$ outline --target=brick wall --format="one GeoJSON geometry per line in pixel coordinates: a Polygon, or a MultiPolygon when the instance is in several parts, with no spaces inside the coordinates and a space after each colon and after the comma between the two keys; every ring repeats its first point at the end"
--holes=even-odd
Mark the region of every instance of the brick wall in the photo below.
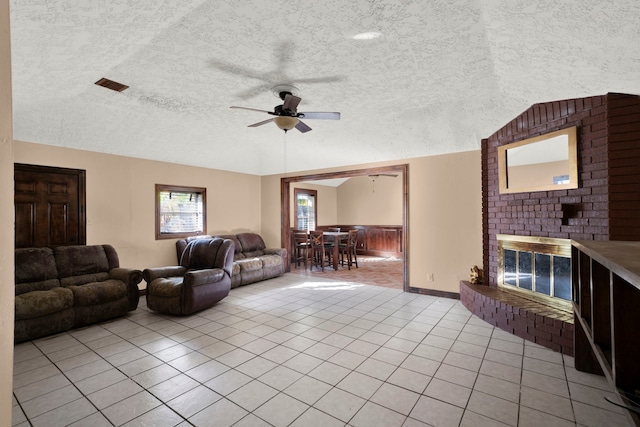
{"type": "Polygon", "coordinates": [[[589,240],[640,240],[640,96],[610,93],[606,95],[535,104],[488,138],[482,141],[483,265],[488,284],[493,285],[497,279],[497,234],[505,234],[589,240]],[[579,188],[575,189],[508,194],[499,194],[498,177],[497,147],[510,143],[572,126],[577,126],[579,188]]]}

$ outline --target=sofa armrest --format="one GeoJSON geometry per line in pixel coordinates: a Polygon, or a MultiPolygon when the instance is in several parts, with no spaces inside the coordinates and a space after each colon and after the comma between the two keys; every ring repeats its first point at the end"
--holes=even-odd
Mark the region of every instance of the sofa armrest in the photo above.
{"type": "Polygon", "coordinates": [[[214,268],[212,269],[194,270],[187,272],[184,276],[183,286],[190,287],[195,287],[199,286],[218,282],[225,277],[225,270],[218,268],[214,268]]]}
{"type": "Polygon", "coordinates": [[[187,269],[186,267],[178,266],[167,266],[169,267],[148,268],[143,270],[142,274],[145,281],[149,284],[154,280],[158,278],[162,278],[183,276],[186,273],[187,269]]]}
{"type": "Polygon", "coordinates": [[[110,278],[120,280],[124,282],[129,286],[134,285],[134,286],[141,282],[143,277],[141,272],[142,271],[128,268],[117,267],[119,268],[114,268],[109,271],[110,278]]]}
{"type": "Polygon", "coordinates": [[[142,273],[140,270],[118,267],[119,268],[114,268],[109,271],[109,275],[111,279],[119,280],[125,283],[127,287],[127,292],[129,303],[129,311],[135,310],[137,308],[140,296],[138,285],[142,280],[142,273]]]}
{"type": "Polygon", "coordinates": [[[285,261],[287,256],[287,252],[286,248],[266,248],[265,250],[264,248],[264,253],[270,255],[279,255],[285,261]]]}

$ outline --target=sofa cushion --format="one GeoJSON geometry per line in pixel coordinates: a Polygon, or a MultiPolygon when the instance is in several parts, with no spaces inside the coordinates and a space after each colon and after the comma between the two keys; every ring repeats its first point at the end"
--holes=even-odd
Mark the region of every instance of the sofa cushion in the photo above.
{"type": "Polygon", "coordinates": [[[73,293],[69,289],[58,287],[50,290],[42,291],[35,291],[15,296],[15,319],[20,320],[34,318],[56,313],[69,308],[73,307],[74,302],[73,293]]]}
{"type": "Polygon", "coordinates": [[[50,248],[42,247],[44,248],[24,248],[15,250],[15,294],[18,295],[28,292],[35,291],[44,291],[61,286],[58,277],[58,273],[53,252],[50,248]]]}
{"type": "Polygon", "coordinates": [[[261,260],[264,267],[272,267],[281,266],[283,263],[282,258],[278,255],[264,255],[259,258],[261,260]]]}
{"type": "MultiPolygon", "coordinates": [[[[54,248],[54,253],[61,283],[64,287],[68,284],[63,279],[75,276],[85,276],[86,283],[96,281],[90,276],[99,273],[107,273],[113,268],[119,267],[119,263],[117,255],[114,248],[109,245],[97,245],[85,246],[79,245],[77,246],[61,246],[54,248]]],[[[82,283],[73,282],[68,285],[77,285],[82,283]]]]}
{"type": "Polygon", "coordinates": [[[73,286],[81,286],[90,283],[101,282],[109,280],[110,276],[108,272],[101,272],[103,273],[98,273],[81,275],[62,278],[60,282],[62,286],[66,287],[73,286]]]}
{"type": "Polygon", "coordinates": [[[259,234],[253,233],[240,233],[236,235],[238,239],[242,246],[242,252],[248,257],[250,253],[264,250],[266,246],[262,238],[259,234]]]}
{"type": "Polygon", "coordinates": [[[89,283],[79,286],[71,286],[67,287],[73,292],[75,306],[88,306],[104,304],[110,301],[115,301],[127,296],[128,294],[126,284],[119,280],[106,280],[99,282],[89,283]]]}
{"type": "Polygon", "coordinates": [[[263,264],[261,259],[259,258],[245,258],[247,259],[243,259],[236,262],[239,266],[240,267],[240,271],[247,271],[260,270],[263,268],[263,264]]]}
{"type": "Polygon", "coordinates": [[[43,281],[35,282],[30,282],[18,284],[15,285],[15,294],[18,295],[33,291],[41,291],[50,290],[54,288],[60,287],[60,281],[57,279],[51,279],[43,281]]]}
{"type": "Polygon", "coordinates": [[[234,253],[236,254],[241,253],[245,250],[244,249],[240,241],[235,234],[230,234],[226,235],[220,235],[216,237],[220,237],[224,239],[229,239],[233,241],[235,246],[234,247],[234,253]]]}
{"type": "Polygon", "coordinates": [[[182,289],[183,277],[172,277],[168,278],[159,278],[154,280],[148,285],[147,294],[151,294],[155,297],[169,298],[174,297],[179,297],[182,289]]]}

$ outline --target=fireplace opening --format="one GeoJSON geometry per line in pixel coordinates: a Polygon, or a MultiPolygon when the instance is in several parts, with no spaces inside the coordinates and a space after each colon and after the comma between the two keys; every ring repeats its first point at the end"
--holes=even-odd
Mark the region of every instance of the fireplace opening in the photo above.
{"type": "Polygon", "coordinates": [[[570,240],[552,238],[506,235],[498,235],[498,285],[521,292],[525,295],[538,301],[547,301],[551,303],[570,303],[572,295],[571,290],[571,247],[570,240]]]}

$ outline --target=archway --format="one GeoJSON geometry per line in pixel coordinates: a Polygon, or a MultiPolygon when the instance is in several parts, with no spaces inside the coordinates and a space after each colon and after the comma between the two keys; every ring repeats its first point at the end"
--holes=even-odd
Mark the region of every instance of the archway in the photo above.
{"type": "MultiPolygon", "coordinates": [[[[286,248],[291,252],[290,223],[290,184],[293,182],[308,181],[355,177],[360,176],[395,173],[399,175],[402,181],[402,230],[403,276],[403,289],[405,292],[409,291],[409,266],[410,262],[409,251],[409,164],[403,164],[399,165],[395,165],[371,168],[304,175],[281,177],[281,246],[286,248]]],[[[290,270],[289,259],[287,259],[286,271],[290,270]]]]}

